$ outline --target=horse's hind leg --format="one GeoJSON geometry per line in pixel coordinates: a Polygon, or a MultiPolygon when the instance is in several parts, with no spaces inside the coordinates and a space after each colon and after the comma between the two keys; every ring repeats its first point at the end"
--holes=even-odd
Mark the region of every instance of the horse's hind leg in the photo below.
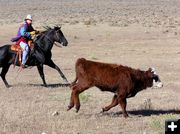
{"type": "Polygon", "coordinates": [[[68,83],[68,80],[67,79],[58,66],[51,60],[47,62],[46,65],[48,65],[48,66],[57,70],[63,79],[64,81],[68,83]]]}
{"type": "Polygon", "coordinates": [[[0,74],[3,81],[6,87],[9,88],[10,86],[6,80],[6,78],[5,77],[9,69],[10,65],[9,65],[2,67],[2,69],[1,74],[0,74]]]}

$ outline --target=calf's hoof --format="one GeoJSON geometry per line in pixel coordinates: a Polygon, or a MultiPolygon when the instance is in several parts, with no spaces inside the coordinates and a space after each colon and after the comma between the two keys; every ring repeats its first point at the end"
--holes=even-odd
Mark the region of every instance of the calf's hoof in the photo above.
{"type": "Polygon", "coordinates": [[[105,106],[103,109],[102,107],[102,112],[104,112],[108,111],[108,110],[105,106]]]}
{"type": "Polygon", "coordinates": [[[123,114],[124,118],[128,118],[129,117],[128,114],[124,114],[124,116],[123,114]]]}
{"type": "Polygon", "coordinates": [[[70,105],[69,105],[67,109],[67,111],[68,111],[74,107],[70,105]]]}
{"type": "Polygon", "coordinates": [[[80,106],[79,106],[77,107],[76,108],[76,112],[77,114],[80,108],[80,106]]]}

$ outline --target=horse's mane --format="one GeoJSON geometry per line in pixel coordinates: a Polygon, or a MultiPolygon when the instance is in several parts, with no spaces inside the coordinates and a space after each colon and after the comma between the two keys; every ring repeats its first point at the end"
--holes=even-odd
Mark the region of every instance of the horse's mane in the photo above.
{"type": "Polygon", "coordinates": [[[60,26],[56,25],[57,26],[53,26],[55,27],[53,28],[49,26],[43,26],[43,27],[45,30],[39,33],[39,36],[38,34],[34,41],[36,41],[43,38],[48,32],[54,30],[56,28],[60,28],[60,26]]]}
{"type": "Polygon", "coordinates": [[[52,28],[48,26],[45,26],[43,27],[45,30],[39,33],[35,39],[35,41],[36,41],[42,37],[46,35],[45,34],[51,30],[52,30],[52,28]]]}
{"type": "Polygon", "coordinates": [[[48,31],[54,29],[49,26],[44,26],[43,29],[44,27],[45,31],[48,31]]]}
{"type": "Polygon", "coordinates": [[[45,26],[43,27],[45,30],[41,32],[38,36],[44,34],[49,31],[53,29],[54,28],[48,27],[50,26],[45,26]]]}
{"type": "Polygon", "coordinates": [[[55,25],[54,28],[53,28],[49,26],[43,26],[43,28],[46,29],[39,34],[44,33],[48,31],[52,30],[56,28],[61,28],[61,26],[57,25],[55,25]]]}

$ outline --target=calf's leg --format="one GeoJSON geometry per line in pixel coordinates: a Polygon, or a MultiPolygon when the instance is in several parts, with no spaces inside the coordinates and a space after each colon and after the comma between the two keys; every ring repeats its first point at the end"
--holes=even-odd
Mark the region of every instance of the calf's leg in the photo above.
{"type": "Polygon", "coordinates": [[[117,106],[118,104],[118,102],[117,95],[114,95],[112,100],[111,104],[103,108],[102,109],[103,112],[110,110],[111,108],[117,106]]]}
{"type": "Polygon", "coordinates": [[[123,116],[126,118],[128,117],[128,115],[126,111],[126,107],[127,103],[126,98],[122,98],[120,96],[118,100],[120,105],[122,109],[123,116]]]}
{"type": "Polygon", "coordinates": [[[72,89],[70,100],[70,102],[68,106],[67,111],[68,111],[72,108],[74,107],[74,92],[73,91],[75,87],[73,87],[77,85],[73,85],[72,87],[71,85],[71,91],[72,89]]]}
{"type": "Polygon", "coordinates": [[[83,83],[85,84],[80,84],[80,82],[79,82],[75,84],[74,84],[72,88],[71,87],[72,91],[71,96],[70,103],[67,110],[69,110],[74,107],[75,104],[76,108],[76,112],[78,112],[80,108],[79,94],[81,93],[90,87],[91,87],[90,84],[89,84],[86,82],[83,83]]]}

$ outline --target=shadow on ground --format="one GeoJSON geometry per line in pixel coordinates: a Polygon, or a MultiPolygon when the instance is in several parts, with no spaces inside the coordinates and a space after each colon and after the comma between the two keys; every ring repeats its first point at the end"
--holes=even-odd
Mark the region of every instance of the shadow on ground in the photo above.
{"type": "MultiPolygon", "coordinates": [[[[171,109],[167,110],[160,110],[156,109],[158,110],[139,110],[127,111],[130,116],[135,116],[133,115],[138,116],[149,116],[153,115],[168,114],[180,114],[180,110],[171,109]]],[[[123,112],[105,112],[100,114],[103,116],[104,115],[113,117],[122,116],[123,116],[122,113],[123,112]]]]}
{"type": "MultiPolygon", "coordinates": [[[[56,83],[54,84],[47,84],[46,88],[47,87],[48,88],[52,88],[63,87],[67,87],[71,84],[66,83],[68,84],[56,83]]],[[[41,87],[39,86],[46,87],[42,84],[27,84],[30,86],[41,87]]]]}

